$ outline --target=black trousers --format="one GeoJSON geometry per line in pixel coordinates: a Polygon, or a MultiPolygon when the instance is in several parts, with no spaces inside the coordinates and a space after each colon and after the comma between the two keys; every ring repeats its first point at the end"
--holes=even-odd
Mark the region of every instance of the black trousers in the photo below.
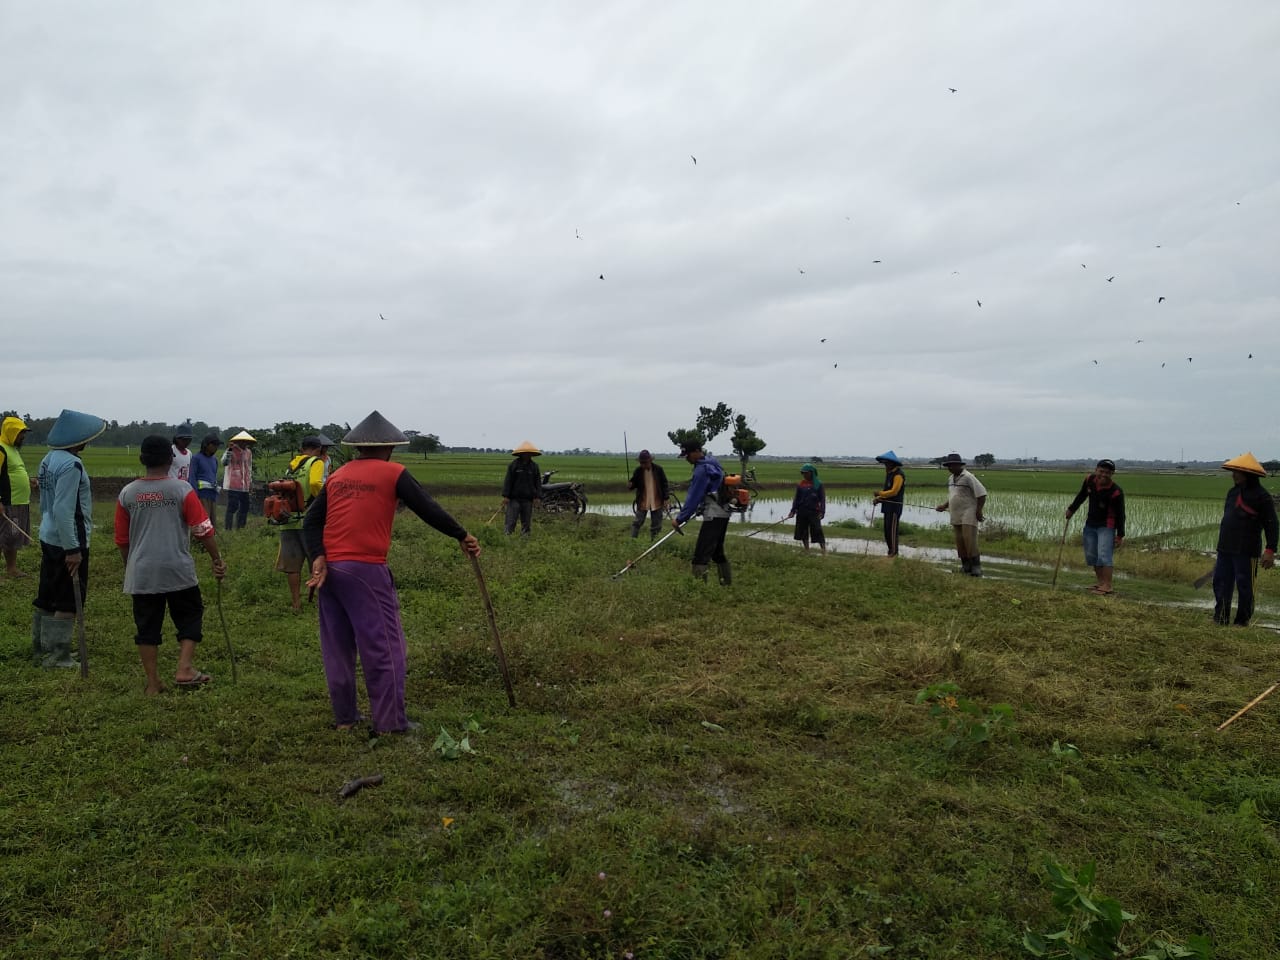
{"type": "Polygon", "coordinates": [[[692,563],[696,565],[706,565],[711,562],[720,563],[728,561],[724,551],[724,544],[729,522],[729,517],[706,519],[702,521],[696,544],[692,563]]]}

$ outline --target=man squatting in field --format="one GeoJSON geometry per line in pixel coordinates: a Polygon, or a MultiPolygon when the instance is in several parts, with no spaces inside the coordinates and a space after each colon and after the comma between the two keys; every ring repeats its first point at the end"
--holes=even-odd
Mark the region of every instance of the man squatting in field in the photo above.
{"type": "Polygon", "coordinates": [[[887,557],[894,557],[898,556],[900,518],[902,514],[905,495],[905,475],[902,469],[902,462],[892,449],[874,458],[886,468],[884,488],[875,494],[874,503],[881,505],[884,528],[883,533],[887,548],[887,557]]]}
{"type": "Polygon", "coordinates": [[[13,580],[27,577],[17,568],[17,551],[30,544],[30,495],[35,481],[29,475],[20,451],[28,429],[24,421],[15,416],[8,416],[0,426],[0,548],[3,552],[7,576],[13,580]]]}
{"type": "Polygon", "coordinates": [[[92,415],[64,409],[50,430],[47,442],[49,450],[39,466],[38,477],[42,514],[39,532],[42,556],[32,629],[33,657],[44,667],[74,668],[80,665],[70,651],[77,607],[72,577],[77,579],[82,604],[87,590],[92,510],[90,481],[79,456],[82,450],[107,427],[104,421],[92,415]]]}
{"type": "Polygon", "coordinates": [[[435,529],[457,540],[465,555],[478,558],[481,545],[417,483],[403,465],[389,461],[394,447],[410,442],[406,436],[375,410],[341,440],[357,449],[357,457],[335,471],[305,514],[302,530],[313,562],[308,586],[318,588],[320,645],[336,730],[352,729],[361,719],[358,712],[355,666],[358,655],[363,670],[375,734],[404,733],[419,726],[408,720],[405,707],[406,642],[393,578],[386,563],[398,500],[435,529]]]}
{"type": "Polygon", "coordinates": [[[1238,596],[1234,625],[1247,626],[1252,616],[1254,605],[1254,585],[1259,558],[1264,569],[1273,568],[1280,530],[1275,502],[1258,480],[1267,473],[1250,452],[1224,462],[1222,468],[1231,471],[1234,484],[1227,494],[1219,534],[1213,580],[1215,599],[1215,622],[1221,625],[1230,623],[1233,587],[1238,596]],[[1261,549],[1265,534],[1266,550],[1261,549]]]}
{"type": "Polygon", "coordinates": [[[1088,590],[1101,596],[1113,593],[1113,552],[1122,546],[1125,533],[1125,501],[1123,491],[1113,480],[1115,465],[1109,458],[1098,461],[1094,471],[1085,477],[1080,490],[1066,510],[1065,516],[1068,520],[1087,499],[1089,504],[1082,538],[1085,562],[1095,570],[1096,583],[1088,590]]]}
{"type": "Polygon", "coordinates": [[[709,562],[714,561],[717,565],[720,583],[728,586],[732,581],[732,569],[723,549],[731,514],[720,502],[717,495],[724,480],[724,471],[717,459],[704,453],[702,441],[685,441],[680,447],[682,456],[694,467],[683,509],[672,520],[672,527],[677,530],[695,515],[702,514],[703,522],[696,542],[691,571],[696,578],[706,581],[709,562]]]}
{"type": "Polygon", "coordinates": [[[158,656],[166,607],[177,632],[180,653],[174,680],[179,687],[194,688],[210,682],[211,677],[193,666],[195,647],[202,639],[203,602],[190,547],[190,535],[197,537],[211,558],[214,577],[221,581],[227,569],[217,546],[214,527],[201,499],[191,483],[168,476],[173,453],[166,437],[151,434],[143,439],[139,458],[146,475],[125,485],[116,502],[113,539],[125,564],[123,591],[131,596],[136,633],[135,641],[146,679],[144,694],[152,697],[166,690],[158,674],[158,656]]]}
{"type": "MultiPolygon", "coordinates": [[[[312,435],[301,439],[301,452],[291,459],[288,472],[290,478],[294,479],[301,485],[304,511],[321,491],[325,481],[326,465],[323,452],[333,443],[325,435],[312,435]]],[[[281,527],[279,548],[275,569],[286,573],[290,594],[292,609],[296,612],[301,609],[301,595],[300,591],[302,566],[309,560],[304,544],[302,531],[296,526],[297,517],[290,517],[289,523],[281,527]]]]}
{"type": "Polygon", "coordinates": [[[948,485],[948,501],[936,506],[936,511],[941,512],[949,510],[957,551],[962,563],[963,572],[976,577],[982,576],[978,539],[978,524],[983,522],[983,510],[987,496],[987,490],[974,475],[965,469],[965,463],[958,453],[950,453],[941,462],[951,473],[948,485]]]}

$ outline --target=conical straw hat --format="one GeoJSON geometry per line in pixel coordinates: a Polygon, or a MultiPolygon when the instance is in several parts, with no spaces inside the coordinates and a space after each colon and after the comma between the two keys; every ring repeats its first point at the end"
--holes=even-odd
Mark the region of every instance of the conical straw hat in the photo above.
{"type": "Polygon", "coordinates": [[[342,444],[354,446],[392,446],[410,443],[408,437],[377,411],[375,410],[343,436],[342,444]]]}
{"type": "Polygon", "coordinates": [[[244,429],[230,438],[231,441],[235,441],[256,443],[256,439],[244,429]]]}
{"type": "Polygon", "coordinates": [[[541,452],[531,441],[525,440],[512,450],[512,456],[523,454],[541,455],[541,452]]]}
{"type": "Polygon", "coordinates": [[[1249,474],[1265,478],[1268,474],[1261,464],[1251,452],[1247,452],[1239,456],[1225,461],[1222,465],[1223,470],[1237,470],[1249,474]]]}
{"type": "Polygon", "coordinates": [[[86,444],[104,432],[107,424],[102,419],[92,415],[64,408],[49,432],[47,446],[52,449],[69,449],[86,444]]]}

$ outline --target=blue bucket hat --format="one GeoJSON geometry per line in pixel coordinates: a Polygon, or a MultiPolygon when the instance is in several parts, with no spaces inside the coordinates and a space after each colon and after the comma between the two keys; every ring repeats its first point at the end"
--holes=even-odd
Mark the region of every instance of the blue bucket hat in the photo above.
{"type": "Polygon", "coordinates": [[[93,415],[67,409],[63,409],[50,431],[46,445],[52,449],[71,449],[88,443],[103,433],[106,427],[105,421],[93,415]]]}
{"type": "Polygon", "coordinates": [[[902,461],[893,450],[888,450],[875,458],[877,462],[884,463],[891,463],[901,467],[902,461]]]}

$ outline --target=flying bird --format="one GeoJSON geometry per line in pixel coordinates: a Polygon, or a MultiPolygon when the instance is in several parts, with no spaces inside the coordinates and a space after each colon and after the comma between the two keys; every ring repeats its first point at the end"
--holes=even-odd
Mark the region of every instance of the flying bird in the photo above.
{"type": "Polygon", "coordinates": [[[575,238],[580,240],[582,238],[578,230],[578,229],[575,228],[575,238]]]}
{"type": "Polygon", "coordinates": [[[1188,363],[1191,363],[1193,358],[1189,357],[1187,359],[1188,363]]]}
{"type": "Polygon", "coordinates": [[[948,90],[953,94],[957,92],[957,88],[952,88],[948,87],[948,90]]]}
{"type": "Polygon", "coordinates": [[[833,363],[833,369],[836,368],[838,368],[838,363],[833,363]]]}
{"type": "Polygon", "coordinates": [[[379,316],[381,320],[385,321],[385,318],[380,312],[379,316]]]}
{"type": "Polygon", "coordinates": [[[697,160],[696,156],[690,155],[693,163],[695,165],[697,164],[697,160]]]}
{"type": "Polygon", "coordinates": [[[872,260],[873,264],[880,264],[882,261],[878,259],[876,260],[872,260]]]}
{"type": "Polygon", "coordinates": [[[805,274],[805,271],[801,268],[797,268],[800,274],[805,274]]]}
{"type": "Polygon", "coordinates": [[[1114,274],[1113,276],[1106,278],[1106,282],[1112,282],[1115,278],[1114,274]]]}
{"type": "Polygon", "coordinates": [[[981,308],[982,307],[982,303],[981,300],[976,300],[977,306],[981,308]]]}
{"type": "Polygon", "coordinates": [[[1158,303],[1162,303],[1167,299],[1163,296],[1159,296],[1157,301],[1158,303]]]}
{"type": "Polygon", "coordinates": [[[1162,369],[1165,368],[1166,364],[1164,361],[1161,365],[1162,369]]]}
{"type": "Polygon", "coordinates": [[[1096,360],[1094,360],[1092,361],[1094,365],[1098,365],[1098,361],[1096,360]]]}
{"type": "Polygon", "coordinates": [[[1081,267],[1087,269],[1086,265],[1082,263],[1081,262],[1081,267]]]}
{"type": "Polygon", "coordinates": [[[1144,340],[1140,339],[1135,341],[1135,344],[1140,344],[1144,342],[1144,340]]]}
{"type": "Polygon", "coordinates": [[[600,281],[604,279],[604,275],[600,273],[599,277],[600,281]]]}
{"type": "Polygon", "coordinates": [[[1253,357],[1252,353],[1249,353],[1248,355],[1248,359],[1252,359],[1253,357]]]}
{"type": "Polygon", "coordinates": [[[827,342],[827,338],[821,338],[819,343],[823,343],[827,342]]]}

